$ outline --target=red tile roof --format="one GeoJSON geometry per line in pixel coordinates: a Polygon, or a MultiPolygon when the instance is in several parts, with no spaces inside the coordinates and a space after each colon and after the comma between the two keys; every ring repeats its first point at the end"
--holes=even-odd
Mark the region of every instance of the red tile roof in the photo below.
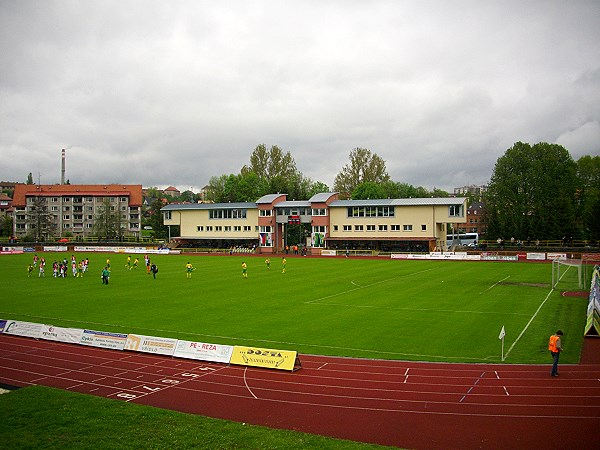
{"type": "Polygon", "coordinates": [[[13,206],[26,206],[26,196],[129,196],[129,205],[134,206],[142,206],[142,185],[120,185],[116,184],[98,185],[39,185],[17,184],[15,188],[13,196],[13,206]]]}

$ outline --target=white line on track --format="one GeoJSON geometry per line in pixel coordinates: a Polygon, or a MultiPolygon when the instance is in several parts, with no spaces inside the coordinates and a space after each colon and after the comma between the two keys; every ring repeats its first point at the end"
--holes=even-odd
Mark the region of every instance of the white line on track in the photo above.
{"type": "Polygon", "coordinates": [[[257,397],[249,386],[247,380],[246,376],[248,367],[246,367],[243,373],[243,377],[244,383],[247,389],[250,393],[255,399],[258,399],[258,397],[257,397]]]}

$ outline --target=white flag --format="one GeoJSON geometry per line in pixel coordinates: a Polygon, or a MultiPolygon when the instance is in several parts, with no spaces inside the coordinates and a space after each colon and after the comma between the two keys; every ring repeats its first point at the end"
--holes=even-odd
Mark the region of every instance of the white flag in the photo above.
{"type": "Polygon", "coordinates": [[[501,330],[498,338],[501,339],[503,339],[505,336],[505,327],[503,326],[501,330]]]}

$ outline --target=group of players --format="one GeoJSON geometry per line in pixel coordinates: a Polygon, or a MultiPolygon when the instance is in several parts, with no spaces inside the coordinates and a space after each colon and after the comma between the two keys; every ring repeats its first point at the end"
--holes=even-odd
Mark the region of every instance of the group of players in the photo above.
{"type": "MultiPolygon", "coordinates": [[[[242,272],[243,278],[248,278],[247,268],[247,264],[244,260],[242,263],[242,272]]],[[[286,273],[287,258],[283,257],[282,257],[282,273],[286,273]]],[[[271,261],[269,257],[268,256],[265,260],[265,264],[267,269],[270,270],[271,266],[271,261]]]]}
{"type": "MultiPolygon", "coordinates": [[[[52,273],[54,278],[67,278],[70,264],[71,269],[72,277],[82,277],[88,271],[89,261],[87,257],[78,262],[75,256],[71,254],[71,262],[69,263],[66,257],[61,261],[54,261],[52,264],[52,273]]],[[[32,276],[33,272],[37,269],[39,278],[44,278],[46,269],[46,259],[35,254],[33,257],[33,261],[27,266],[28,277],[32,276]]]]}

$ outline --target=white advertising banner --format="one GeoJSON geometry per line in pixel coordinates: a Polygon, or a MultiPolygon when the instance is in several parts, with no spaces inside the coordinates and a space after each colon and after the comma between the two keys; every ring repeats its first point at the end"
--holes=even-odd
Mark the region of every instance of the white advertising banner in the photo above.
{"type": "Polygon", "coordinates": [[[567,254],[565,253],[554,253],[548,252],[547,255],[547,259],[550,260],[555,260],[557,259],[562,260],[566,260],[567,258],[567,254]]]}
{"type": "Polygon", "coordinates": [[[334,250],[327,250],[323,249],[322,251],[321,249],[321,256],[336,256],[336,251],[334,250]]]}
{"type": "Polygon", "coordinates": [[[129,334],[125,343],[124,350],[136,351],[141,352],[171,356],[173,355],[177,344],[177,339],[157,337],[132,334],[129,334]]]}
{"type": "Polygon", "coordinates": [[[42,328],[42,324],[21,321],[7,320],[4,330],[4,333],[14,335],[27,337],[31,337],[37,339],[40,337],[40,333],[42,328]]]}
{"type": "Polygon", "coordinates": [[[542,252],[543,253],[537,252],[528,252],[526,255],[526,259],[529,260],[538,260],[538,261],[547,259],[546,258],[546,254],[542,252]]]}
{"type": "Polygon", "coordinates": [[[127,334],[114,333],[88,330],[83,330],[79,344],[90,346],[109,349],[123,350],[127,339],[127,334]]]}
{"type": "Polygon", "coordinates": [[[57,326],[43,324],[41,330],[39,337],[42,339],[67,343],[79,344],[80,342],[83,331],[83,329],[72,328],[56,327],[57,326]]]}
{"type": "Polygon", "coordinates": [[[179,339],[173,356],[177,357],[223,363],[229,363],[230,361],[233,350],[233,346],[213,344],[180,340],[179,339]]]}

